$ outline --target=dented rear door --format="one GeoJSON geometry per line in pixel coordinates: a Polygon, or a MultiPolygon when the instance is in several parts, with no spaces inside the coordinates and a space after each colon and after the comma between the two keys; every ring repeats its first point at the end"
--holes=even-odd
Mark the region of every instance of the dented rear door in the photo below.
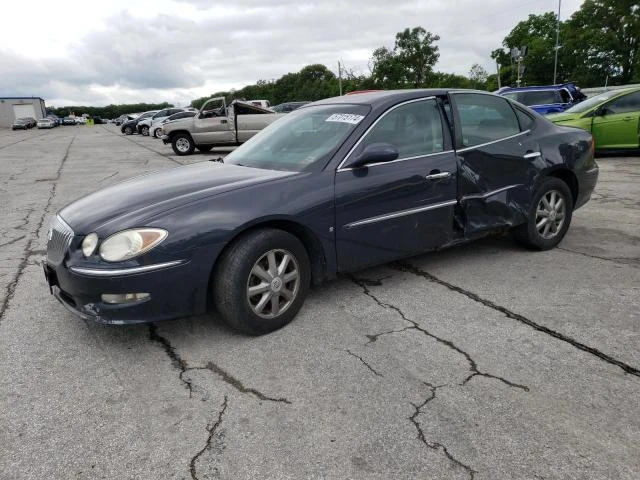
{"type": "Polygon", "coordinates": [[[539,145],[532,131],[535,121],[523,112],[517,112],[505,98],[480,93],[452,93],[450,97],[455,128],[455,140],[458,163],[458,213],[457,223],[462,226],[466,237],[471,237],[489,230],[517,225],[525,221],[530,204],[531,188],[539,171],[541,158],[539,145]]]}

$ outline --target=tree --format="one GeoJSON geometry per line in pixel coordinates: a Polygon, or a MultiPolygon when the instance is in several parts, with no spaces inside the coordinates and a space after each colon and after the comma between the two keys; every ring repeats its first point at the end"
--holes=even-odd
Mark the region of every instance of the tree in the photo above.
{"type": "Polygon", "coordinates": [[[473,85],[473,87],[478,89],[486,87],[487,80],[489,75],[487,71],[483,67],[477,63],[476,63],[471,66],[469,73],[469,79],[473,85]]]}
{"type": "Polygon", "coordinates": [[[640,2],[630,0],[585,0],[580,9],[574,13],[567,23],[566,36],[563,49],[574,80],[579,81],[582,86],[602,85],[608,80],[608,84],[624,84],[640,80],[640,2]]]}
{"type": "Polygon", "coordinates": [[[438,48],[434,43],[440,39],[439,35],[434,35],[421,27],[414,27],[397,33],[393,50],[383,47],[378,48],[373,52],[372,63],[372,78],[375,84],[384,88],[394,88],[419,87],[426,86],[433,68],[439,57],[438,48]]]}
{"type": "Polygon", "coordinates": [[[492,52],[492,57],[498,60],[501,66],[510,65],[508,81],[504,84],[514,84],[517,73],[511,63],[509,51],[513,48],[519,48],[527,45],[528,51],[523,63],[527,71],[523,79],[525,84],[531,85],[542,84],[551,84],[553,80],[555,53],[555,42],[557,22],[556,14],[548,12],[541,15],[529,15],[527,20],[519,22],[503,40],[503,46],[507,48],[507,51],[492,52]]]}

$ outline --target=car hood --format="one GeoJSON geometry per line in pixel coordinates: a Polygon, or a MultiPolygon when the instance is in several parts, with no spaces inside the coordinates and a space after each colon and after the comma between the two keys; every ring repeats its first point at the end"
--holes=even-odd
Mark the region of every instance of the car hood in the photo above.
{"type": "Polygon", "coordinates": [[[266,170],[204,161],[194,164],[140,176],[98,191],[75,201],[63,208],[59,214],[77,234],[85,234],[102,229],[114,231],[135,226],[144,226],[143,222],[160,213],[207,197],[296,174],[296,172],[266,170]]]}
{"type": "Polygon", "coordinates": [[[555,123],[562,122],[566,122],[576,120],[582,117],[585,113],[571,113],[563,112],[561,113],[550,114],[546,116],[547,119],[555,123]]]}

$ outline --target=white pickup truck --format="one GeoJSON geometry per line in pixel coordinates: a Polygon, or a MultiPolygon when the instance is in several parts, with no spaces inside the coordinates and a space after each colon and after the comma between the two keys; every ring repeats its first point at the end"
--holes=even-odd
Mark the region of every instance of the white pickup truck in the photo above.
{"type": "Polygon", "coordinates": [[[244,142],[271,123],[284,115],[241,101],[235,100],[227,106],[224,97],[215,97],[206,101],[195,117],[169,122],[162,127],[162,139],[165,144],[171,144],[174,151],[177,155],[190,155],[197,149],[202,152],[206,152],[217,146],[236,146],[244,142]]]}

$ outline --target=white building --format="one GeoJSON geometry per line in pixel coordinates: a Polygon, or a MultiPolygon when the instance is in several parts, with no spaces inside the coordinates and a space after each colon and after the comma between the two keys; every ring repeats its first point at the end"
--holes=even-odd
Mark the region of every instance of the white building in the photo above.
{"type": "Polygon", "coordinates": [[[0,127],[10,127],[15,119],[25,117],[32,117],[37,120],[46,116],[45,101],[39,97],[0,97],[0,127]]]}

